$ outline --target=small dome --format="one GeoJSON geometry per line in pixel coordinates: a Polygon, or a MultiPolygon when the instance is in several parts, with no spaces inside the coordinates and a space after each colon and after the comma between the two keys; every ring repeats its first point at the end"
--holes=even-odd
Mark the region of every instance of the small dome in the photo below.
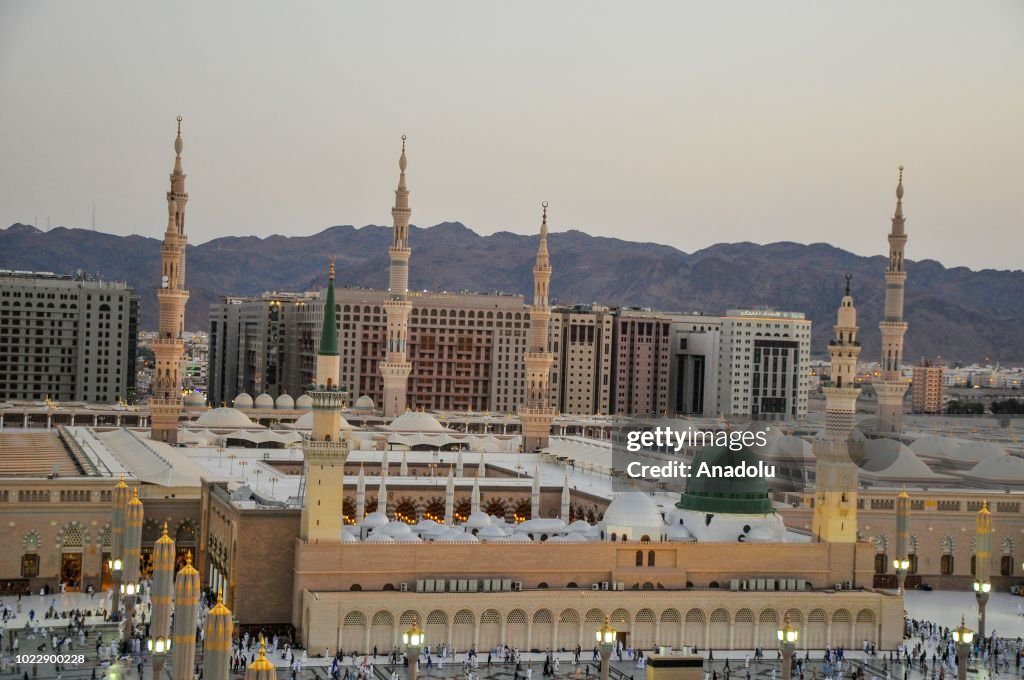
{"type": "Polygon", "coordinates": [[[282,393],[275,401],[275,408],[281,410],[293,410],[295,405],[294,399],[286,393],[282,393]]]}
{"type": "MultiPolygon", "coordinates": [[[[692,476],[687,481],[685,490],[675,507],[709,513],[756,514],[773,512],[766,481],[762,476],[733,477],[700,476],[700,471],[706,463],[708,471],[713,471],[720,465],[722,469],[743,466],[744,470],[750,466],[757,467],[760,460],[752,450],[745,447],[735,450],[723,445],[704,449],[695,456],[692,463],[692,476]]],[[[778,439],[773,447],[777,450],[789,444],[802,452],[802,446],[798,441],[778,439]]]]}
{"type": "Polygon", "coordinates": [[[490,540],[497,539],[503,539],[508,535],[500,528],[492,524],[483,527],[478,530],[476,534],[478,539],[486,539],[490,540]]]}
{"type": "Polygon", "coordinates": [[[342,543],[360,543],[359,538],[354,534],[344,531],[342,533],[342,543]]]}
{"type": "Polygon", "coordinates": [[[463,526],[471,528],[479,528],[489,526],[491,523],[491,517],[482,511],[478,511],[470,514],[463,526]]]}
{"type": "Polygon", "coordinates": [[[685,542],[692,541],[693,537],[683,524],[675,524],[668,527],[667,538],[671,542],[685,542]]]}
{"type": "Polygon", "coordinates": [[[395,543],[421,543],[422,539],[414,533],[403,533],[399,534],[395,534],[391,535],[392,539],[395,543]]]}
{"type": "Polygon", "coordinates": [[[412,532],[412,528],[406,523],[398,520],[394,520],[374,531],[381,532],[393,536],[400,534],[407,534],[412,532]]]}
{"type": "Polygon", "coordinates": [[[440,542],[467,543],[477,543],[478,541],[477,537],[470,533],[469,533],[455,529],[453,529],[434,540],[440,542]]]}
{"type": "Polygon", "coordinates": [[[388,427],[389,430],[397,432],[445,432],[447,431],[434,416],[424,412],[407,411],[399,417],[394,419],[388,427]]]}
{"type": "Polygon", "coordinates": [[[371,411],[375,409],[375,405],[371,397],[367,395],[363,395],[356,400],[353,408],[356,410],[366,410],[371,411]]]}
{"type": "Polygon", "coordinates": [[[251,396],[243,392],[236,396],[234,400],[233,404],[235,408],[253,408],[253,400],[251,396]]]}
{"type": "Polygon", "coordinates": [[[375,511],[366,515],[361,524],[362,527],[369,528],[382,527],[390,523],[385,513],[375,511]]]}
{"type": "Polygon", "coordinates": [[[213,409],[202,414],[195,422],[196,426],[201,426],[210,429],[239,429],[252,428],[256,426],[246,415],[234,408],[222,407],[213,409]]]}
{"type": "Polygon", "coordinates": [[[661,511],[653,499],[645,493],[637,491],[619,493],[607,508],[602,521],[607,533],[624,534],[638,541],[644,535],[651,536],[651,540],[660,540],[666,529],[661,511]]]}
{"type": "Polygon", "coordinates": [[[573,522],[568,526],[568,531],[573,532],[586,533],[591,529],[591,525],[584,520],[580,519],[573,522]]]}
{"type": "Polygon", "coordinates": [[[254,407],[257,409],[273,409],[275,403],[273,397],[266,393],[262,393],[254,400],[254,407]]]}
{"type": "Polygon", "coordinates": [[[206,405],[206,398],[202,393],[196,392],[191,392],[184,397],[184,405],[190,407],[201,407],[206,405]]]}
{"type": "Polygon", "coordinates": [[[310,410],[313,405],[313,401],[311,397],[307,394],[303,394],[295,400],[295,408],[298,410],[310,410]]]}
{"type": "Polygon", "coordinates": [[[395,541],[392,537],[386,534],[375,531],[370,535],[366,538],[364,542],[369,543],[394,543],[395,541]]]}

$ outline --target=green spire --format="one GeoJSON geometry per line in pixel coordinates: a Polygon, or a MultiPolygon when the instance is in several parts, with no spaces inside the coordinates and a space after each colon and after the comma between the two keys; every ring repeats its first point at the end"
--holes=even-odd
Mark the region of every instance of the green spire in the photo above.
{"type": "Polygon", "coordinates": [[[334,284],[335,266],[333,257],[330,262],[328,289],[324,309],[324,321],[321,335],[319,351],[319,356],[335,356],[339,355],[337,328],[335,313],[335,301],[334,284]]]}

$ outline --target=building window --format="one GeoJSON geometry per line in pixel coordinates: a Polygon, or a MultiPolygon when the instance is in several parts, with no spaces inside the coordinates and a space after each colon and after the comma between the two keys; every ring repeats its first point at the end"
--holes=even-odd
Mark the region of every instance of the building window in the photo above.
{"type": "Polygon", "coordinates": [[[940,571],[941,575],[952,575],[954,567],[954,556],[950,554],[945,554],[941,556],[940,571]]]}

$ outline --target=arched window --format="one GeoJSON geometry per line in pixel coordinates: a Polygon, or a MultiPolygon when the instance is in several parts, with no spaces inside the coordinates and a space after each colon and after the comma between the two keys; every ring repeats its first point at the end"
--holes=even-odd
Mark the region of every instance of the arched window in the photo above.
{"type": "Polygon", "coordinates": [[[652,550],[648,552],[648,560],[647,567],[654,567],[656,560],[655,555],[655,551],[652,550]]]}
{"type": "Polygon", "coordinates": [[[635,566],[643,566],[643,553],[641,550],[637,550],[635,556],[635,566]]]}

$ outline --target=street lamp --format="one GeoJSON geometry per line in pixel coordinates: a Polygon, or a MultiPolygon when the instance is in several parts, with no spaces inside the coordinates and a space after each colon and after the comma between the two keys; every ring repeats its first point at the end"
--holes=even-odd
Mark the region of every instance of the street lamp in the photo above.
{"type": "Polygon", "coordinates": [[[905,580],[909,569],[909,559],[905,558],[901,559],[894,559],[893,564],[898,580],[898,591],[902,594],[904,591],[905,580]]]}
{"type": "Polygon", "coordinates": [[[791,625],[789,614],[787,613],[784,620],[784,626],[777,631],[777,634],[783,659],[783,680],[791,680],[792,660],[799,634],[798,630],[791,625]]]}
{"type": "Polygon", "coordinates": [[[609,676],[610,657],[616,643],[618,631],[610,625],[610,621],[607,615],[603,626],[595,631],[595,637],[598,644],[601,660],[600,680],[608,680],[609,676]]]}
{"type": "Polygon", "coordinates": [[[425,639],[425,632],[419,628],[415,616],[414,617],[412,627],[403,633],[402,638],[403,642],[406,647],[406,653],[409,665],[408,680],[416,680],[418,662],[421,649],[425,639]]]}
{"type": "Polygon", "coordinates": [[[967,664],[974,638],[974,631],[965,626],[964,616],[962,616],[961,625],[952,631],[953,640],[956,644],[957,662],[957,674],[958,680],[966,680],[967,672],[967,664]]]}
{"type": "Polygon", "coordinates": [[[151,653],[158,654],[163,654],[170,651],[172,640],[170,637],[157,636],[156,638],[150,638],[147,642],[148,649],[151,653]]]}

